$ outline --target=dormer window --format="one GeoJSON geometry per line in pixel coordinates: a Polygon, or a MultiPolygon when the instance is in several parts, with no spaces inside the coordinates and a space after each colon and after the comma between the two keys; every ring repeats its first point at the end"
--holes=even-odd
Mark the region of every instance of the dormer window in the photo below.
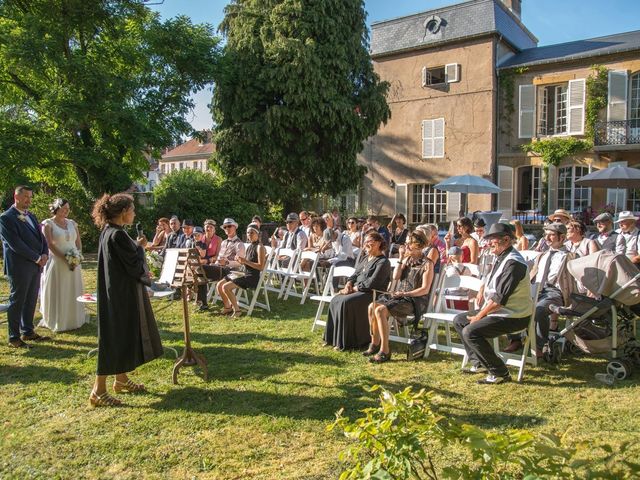
{"type": "Polygon", "coordinates": [[[423,24],[425,28],[425,38],[429,34],[434,35],[438,33],[440,29],[444,22],[443,22],[442,18],[436,15],[433,15],[425,20],[423,24]]]}

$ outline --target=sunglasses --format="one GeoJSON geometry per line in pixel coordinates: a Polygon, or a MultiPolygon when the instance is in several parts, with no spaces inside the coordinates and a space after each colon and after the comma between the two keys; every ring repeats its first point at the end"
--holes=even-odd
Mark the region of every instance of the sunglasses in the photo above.
{"type": "Polygon", "coordinates": [[[305,221],[309,219],[309,217],[303,217],[305,218],[300,218],[301,221],[305,221]]]}
{"type": "Polygon", "coordinates": [[[221,227],[226,230],[227,229],[229,229],[235,226],[231,225],[224,225],[226,226],[221,227]]]}
{"type": "Polygon", "coordinates": [[[290,224],[297,223],[296,221],[287,221],[286,224],[290,224]]]}

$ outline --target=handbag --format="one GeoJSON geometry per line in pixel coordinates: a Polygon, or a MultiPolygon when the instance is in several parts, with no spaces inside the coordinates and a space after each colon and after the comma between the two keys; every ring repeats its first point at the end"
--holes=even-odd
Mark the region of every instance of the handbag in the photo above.
{"type": "Polygon", "coordinates": [[[416,360],[423,358],[428,343],[428,333],[425,329],[420,329],[411,334],[407,350],[407,361],[411,361],[416,360]]]}

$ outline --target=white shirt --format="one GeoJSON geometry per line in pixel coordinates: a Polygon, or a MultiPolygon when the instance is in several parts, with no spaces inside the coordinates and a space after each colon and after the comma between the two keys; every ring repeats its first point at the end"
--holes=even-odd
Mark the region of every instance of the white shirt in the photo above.
{"type": "Polygon", "coordinates": [[[638,255],[640,240],[640,231],[637,227],[629,232],[620,232],[617,239],[616,246],[616,253],[621,254],[625,254],[627,257],[632,258],[638,255]]]}
{"type": "Polygon", "coordinates": [[[556,285],[558,278],[559,271],[568,252],[564,249],[564,245],[561,249],[550,249],[543,253],[540,261],[538,265],[538,269],[536,273],[536,283],[542,283],[548,260],[551,252],[555,252],[551,259],[551,263],[549,267],[546,282],[545,284],[556,285]]]}
{"type": "Polygon", "coordinates": [[[37,231],[37,228],[30,216],[28,215],[27,210],[19,210],[15,204],[13,206],[18,212],[24,216],[25,216],[26,220],[32,228],[36,229],[37,231]]]}

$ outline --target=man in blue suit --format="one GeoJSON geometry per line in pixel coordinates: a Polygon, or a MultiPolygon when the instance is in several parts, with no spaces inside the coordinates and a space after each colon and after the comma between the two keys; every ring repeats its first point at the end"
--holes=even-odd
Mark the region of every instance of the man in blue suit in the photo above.
{"type": "Polygon", "coordinates": [[[33,320],[40,284],[40,277],[42,269],[48,258],[48,246],[46,240],[39,227],[39,223],[34,215],[28,211],[32,201],[33,193],[32,188],[25,186],[17,186],[14,192],[14,205],[0,216],[0,235],[3,244],[4,262],[4,273],[8,277],[10,286],[10,296],[8,312],[9,346],[16,348],[31,348],[25,341],[40,341],[48,339],[34,332],[33,320]]]}

